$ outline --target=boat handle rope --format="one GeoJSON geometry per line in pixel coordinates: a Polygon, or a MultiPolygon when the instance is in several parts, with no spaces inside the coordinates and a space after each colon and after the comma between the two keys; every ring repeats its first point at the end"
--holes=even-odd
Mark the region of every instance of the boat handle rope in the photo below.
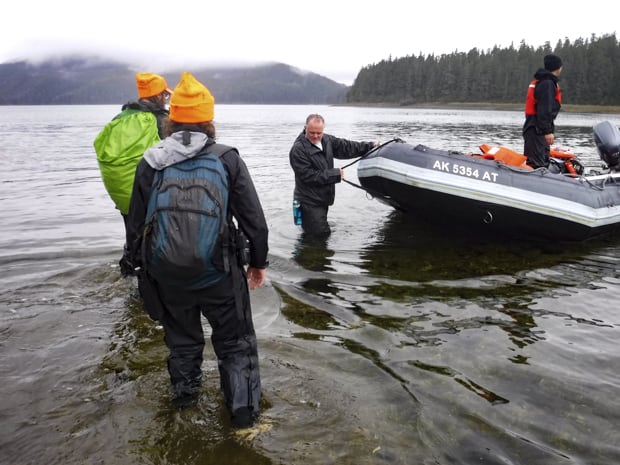
{"type": "Polygon", "coordinates": [[[341,169],[344,169],[356,163],[365,158],[374,152],[391,143],[396,142],[404,143],[403,139],[398,138],[394,138],[392,139],[387,141],[381,144],[374,147],[367,152],[359,158],[356,160],[346,165],[341,167],[341,169]]]}
{"type": "Polygon", "coordinates": [[[370,197],[368,198],[374,198],[385,197],[385,195],[382,195],[380,192],[369,189],[345,179],[343,179],[343,181],[354,187],[358,188],[365,191],[370,197]]]}
{"type": "MultiPolygon", "coordinates": [[[[396,142],[400,143],[404,143],[403,139],[398,138],[394,138],[387,141],[373,148],[356,160],[340,168],[344,169],[358,162],[372,153],[389,144],[396,142]]],[[[378,197],[371,190],[362,186],[347,180],[346,178],[341,180],[345,182],[354,187],[361,189],[365,191],[373,197],[378,197]]]]}

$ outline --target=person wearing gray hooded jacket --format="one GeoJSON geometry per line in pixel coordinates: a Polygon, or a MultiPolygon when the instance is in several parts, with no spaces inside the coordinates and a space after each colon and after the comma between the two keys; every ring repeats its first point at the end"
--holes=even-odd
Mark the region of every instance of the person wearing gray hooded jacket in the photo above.
{"type": "MultiPolygon", "coordinates": [[[[252,319],[249,290],[262,286],[265,281],[265,270],[268,265],[268,229],[261,204],[247,168],[236,149],[224,146],[220,159],[225,169],[228,180],[228,218],[234,219],[249,241],[249,263],[246,271],[242,263],[230,256],[230,271],[220,282],[201,289],[189,289],[154,280],[143,273],[138,273],[138,283],[146,311],[163,326],[166,344],[169,350],[168,369],[172,386],[173,401],[179,408],[191,405],[197,401],[202,378],[201,367],[205,342],[200,315],[206,316],[212,329],[211,339],[218,362],[221,389],[234,427],[249,427],[258,419],[261,392],[256,335],[252,319]]],[[[148,203],[156,171],[207,152],[214,143],[213,107],[214,101],[208,89],[189,73],[184,72],[170,102],[170,114],[166,132],[168,136],[146,152],[137,167],[128,217],[127,241],[134,266],[139,270],[143,266],[141,252],[148,203]]]]}

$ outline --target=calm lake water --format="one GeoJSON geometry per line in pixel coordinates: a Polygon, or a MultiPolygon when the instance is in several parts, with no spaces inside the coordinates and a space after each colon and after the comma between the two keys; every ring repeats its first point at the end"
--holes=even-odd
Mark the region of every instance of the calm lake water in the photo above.
{"type": "MultiPolygon", "coordinates": [[[[620,313],[614,299],[620,294],[620,237],[579,244],[525,243],[433,230],[392,210],[349,184],[338,184],[336,202],[330,213],[333,234],[325,244],[304,244],[291,216],[293,177],[287,154],[308,113],[320,112],[327,118],[326,132],[357,140],[386,140],[396,137],[437,148],[473,151],[483,142],[521,149],[522,114],[517,112],[357,108],[309,106],[252,106],[218,105],[215,112],[220,142],[238,147],[252,173],[270,226],[270,262],[267,285],[251,294],[258,337],[264,399],[260,425],[244,436],[231,430],[218,388],[220,380],[210,343],[205,350],[203,395],[197,408],[179,411],[171,407],[162,330],[143,313],[133,279],[121,279],[117,264],[124,240],[121,218],[102,187],[92,142],[101,127],[118,112],[119,106],[2,107],[0,114],[0,197],[2,212],[0,235],[0,464],[124,464],[216,465],[437,464],[618,465],[620,459],[620,313]]],[[[590,166],[600,165],[592,136],[592,125],[606,119],[620,125],[620,115],[561,114],[558,119],[557,143],[572,149],[590,166]]],[[[345,170],[347,179],[356,182],[355,165],[345,170]]]]}

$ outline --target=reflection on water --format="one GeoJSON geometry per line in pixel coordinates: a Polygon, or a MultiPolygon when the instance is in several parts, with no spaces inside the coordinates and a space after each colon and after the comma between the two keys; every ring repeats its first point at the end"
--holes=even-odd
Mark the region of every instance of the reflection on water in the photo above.
{"type": "Polygon", "coordinates": [[[608,238],[589,242],[568,244],[560,242],[546,241],[519,241],[512,238],[502,238],[493,233],[485,234],[479,231],[472,233],[466,230],[451,229],[447,230],[435,225],[423,223],[398,211],[394,211],[385,220],[380,239],[364,248],[362,255],[365,260],[365,266],[371,274],[410,281],[424,281],[441,279],[452,280],[470,277],[491,278],[496,275],[510,275],[534,268],[540,268],[582,258],[586,253],[614,240],[608,238]]]}
{"type": "MultiPolygon", "coordinates": [[[[300,238],[294,253],[295,260],[307,269],[322,274],[309,277],[298,284],[299,296],[295,292],[283,293],[282,314],[306,330],[294,333],[295,337],[332,344],[362,357],[387,374],[415,400],[426,406],[429,399],[441,399],[446,408],[434,407],[433,416],[420,427],[454,432],[469,430],[471,434],[456,440],[446,456],[459,463],[478,457],[494,464],[498,447],[516,463],[562,463],[583,452],[585,445],[570,439],[578,426],[557,423],[552,430],[543,431],[538,412],[562,411],[578,409],[585,395],[589,398],[590,408],[605,410],[606,398],[592,399],[589,387],[573,389],[575,404],[558,395],[562,388],[548,377],[549,370],[557,372],[557,365],[550,369],[545,360],[555,358],[545,346],[557,338],[558,325],[576,329],[577,335],[568,335],[569,345],[579,345],[579,334],[597,333],[598,327],[604,334],[618,326],[608,307],[596,309],[595,315],[585,315],[555,304],[548,308],[549,302],[579,299],[581,294],[609,288],[604,284],[594,284],[603,277],[614,290],[618,282],[618,248],[616,239],[602,239],[580,244],[545,242],[498,241],[497,237],[469,237],[458,231],[439,233],[429,225],[421,225],[399,212],[393,212],[387,217],[378,239],[360,250],[360,262],[367,273],[361,276],[342,276],[333,272],[338,269],[339,251],[330,249],[330,244],[309,243],[300,238]],[[473,403],[466,393],[472,393],[495,408],[511,404],[521,413],[516,416],[491,414],[472,417],[463,424],[452,416],[456,410],[464,422],[473,403]],[[480,440],[494,446],[494,452],[480,453],[480,440]],[[536,397],[537,408],[523,410],[531,395],[536,397]],[[531,440],[530,431],[536,431],[547,445],[531,440]],[[476,354],[472,359],[455,358],[454,354],[476,354]]],[[[571,372],[585,370],[595,360],[570,349],[571,372]]],[[[596,456],[605,463],[607,454],[614,454],[603,440],[596,456]]],[[[602,429],[601,435],[617,437],[617,433],[602,429]]],[[[611,423],[604,422],[607,428],[615,429],[611,423]]]]}
{"type": "Polygon", "coordinates": [[[334,255],[334,251],[329,249],[327,239],[314,238],[303,233],[300,235],[293,252],[293,257],[300,266],[310,271],[325,271],[329,269],[330,259],[334,255]]]}
{"type": "MultiPolygon", "coordinates": [[[[0,418],[0,463],[25,464],[311,464],[582,464],[613,465],[620,463],[620,361],[617,346],[620,318],[614,304],[620,290],[620,243],[615,237],[579,244],[517,241],[428,226],[395,211],[346,184],[337,185],[336,204],[329,210],[333,236],[320,243],[306,239],[292,223],[290,207],[293,185],[287,153],[307,114],[317,111],[326,115],[328,132],[350,138],[386,140],[393,137],[440,148],[471,150],[484,142],[520,147],[521,113],[444,110],[221,106],[218,127],[223,142],[238,146],[255,179],[270,227],[270,263],[267,286],[251,294],[258,339],[263,389],[262,415],[258,427],[242,434],[232,431],[219,389],[217,365],[210,344],[205,347],[202,394],[197,406],[178,412],[170,401],[163,331],[143,313],[133,279],[121,280],[117,265],[123,241],[122,223],[101,185],[91,142],[99,128],[119,110],[107,107],[7,108],[0,118],[0,128],[14,135],[1,149],[5,167],[0,173],[0,193],[5,221],[0,235],[0,418]],[[32,127],[48,128],[33,134],[32,127]]],[[[591,136],[593,116],[562,114],[557,137],[596,162],[591,136]]],[[[355,182],[354,167],[347,169],[347,178],[355,182]]]]}

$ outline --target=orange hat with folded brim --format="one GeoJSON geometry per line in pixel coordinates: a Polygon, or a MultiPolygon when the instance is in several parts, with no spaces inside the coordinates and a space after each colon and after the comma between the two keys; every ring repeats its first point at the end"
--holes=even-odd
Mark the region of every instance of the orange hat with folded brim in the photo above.
{"type": "Polygon", "coordinates": [[[136,73],[136,82],[139,98],[149,98],[160,94],[165,91],[171,94],[172,90],[168,86],[167,82],[162,76],[152,73],[136,73]]]}
{"type": "Polygon", "coordinates": [[[182,74],[179,82],[173,91],[170,103],[169,118],[173,121],[180,123],[199,123],[212,121],[214,117],[214,98],[207,87],[200,82],[190,73],[185,70],[182,74]]]}

